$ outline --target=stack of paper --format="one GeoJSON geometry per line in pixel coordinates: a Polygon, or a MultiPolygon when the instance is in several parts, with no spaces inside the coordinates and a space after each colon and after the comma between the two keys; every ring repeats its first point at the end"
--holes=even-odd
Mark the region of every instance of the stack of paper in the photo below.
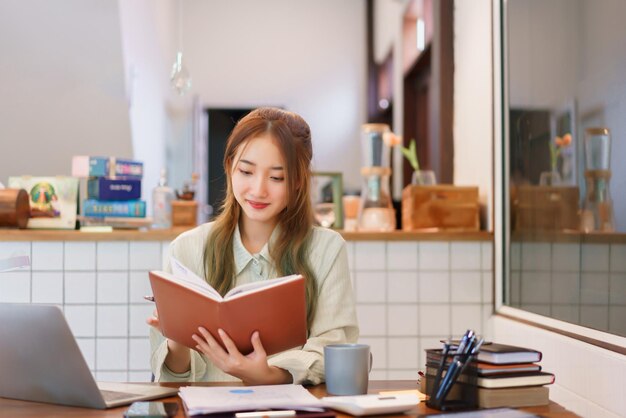
{"type": "Polygon", "coordinates": [[[206,414],[254,410],[285,409],[315,411],[323,411],[323,403],[301,385],[286,384],[285,385],[249,386],[199,387],[195,386],[181,387],[179,394],[183,401],[188,416],[206,414]]]}

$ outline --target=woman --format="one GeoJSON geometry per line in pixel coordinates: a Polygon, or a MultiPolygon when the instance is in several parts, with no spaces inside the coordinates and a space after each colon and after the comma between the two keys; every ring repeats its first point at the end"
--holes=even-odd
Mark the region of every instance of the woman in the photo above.
{"type": "MultiPolygon", "coordinates": [[[[223,295],[230,289],[241,284],[297,273],[305,276],[306,288],[308,339],[304,346],[267,357],[257,331],[252,336],[253,352],[245,356],[238,352],[228,335],[222,331],[215,337],[201,327],[193,337],[198,344],[195,351],[163,337],[158,331],[158,316],[150,317],[152,354],[151,365],[157,381],[221,381],[242,380],[245,384],[320,383],[324,378],[323,347],[328,344],[355,342],[358,338],[358,329],[349,272],[346,245],[339,233],[314,226],[310,197],[312,146],[309,126],[299,115],[279,109],[260,108],[247,115],[237,123],[227,142],[223,164],[227,177],[227,190],[222,212],[215,220],[180,235],[170,245],[170,255],[207,281],[223,295]],[[227,351],[216,342],[215,338],[221,338],[227,351]]],[[[167,260],[165,270],[172,271],[167,260]]]]}

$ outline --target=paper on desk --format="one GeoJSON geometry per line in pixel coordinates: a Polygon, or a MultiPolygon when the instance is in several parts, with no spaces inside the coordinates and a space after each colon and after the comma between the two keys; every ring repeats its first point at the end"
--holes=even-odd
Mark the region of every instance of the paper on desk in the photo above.
{"type": "Polygon", "coordinates": [[[276,409],[288,409],[321,411],[323,407],[322,402],[301,385],[284,384],[284,385],[248,386],[201,387],[197,386],[180,387],[179,395],[183,400],[189,416],[203,414],[253,410],[276,409]]]}

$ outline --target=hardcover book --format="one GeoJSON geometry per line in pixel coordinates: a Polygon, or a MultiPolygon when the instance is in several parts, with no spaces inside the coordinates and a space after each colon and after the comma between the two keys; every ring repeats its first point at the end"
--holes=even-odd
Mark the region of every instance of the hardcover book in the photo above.
{"type": "MultiPolygon", "coordinates": [[[[480,376],[476,377],[475,384],[480,387],[487,388],[507,388],[531,386],[541,386],[554,383],[555,377],[553,374],[545,372],[526,372],[524,373],[513,373],[488,376],[480,376]]],[[[429,376],[435,376],[437,371],[437,367],[427,365],[426,372],[429,376]]],[[[458,379],[459,382],[467,383],[468,381],[467,376],[461,375],[458,379]]],[[[445,376],[445,369],[442,375],[445,376]]]]}
{"type": "Polygon", "coordinates": [[[83,201],[83,215],[86,217],[102,217],[106,216],[119,217],[145,217],[146,213],[146,202],[141,200],[127,201],[103,201],[91,199],[83,201]]]}
{"type": "MultiPolygon", "coordinates": [[[[481,362],[473,362],[471,366],[475,368],[478,375],[486,376],[515,373],[520,372],[538,372],[542,369],[540,365],[535,363],[507,364],[493,364],[481,362]]],[[[442,349],[426,349],[426,356],[427,366],[437,368],[441,360],[442,354],[442,349]]],[[[452,357],[448,357],[448,363],[452,362],[452,357]]]]}
{"type": "Polygon", "coordinates": [[[90,178],[87,183],[87,190],[88,198],[98,200],[111,201],[136,200],[141,198],[141,180],[135,179],[117,179],[104,177],[90,178]]]}
{"type": "Polygon", "coordinates": [[[245,355],[253,351],[251,339],[253,333],[258,330],[265,352],[270,355],[305,344],[307,332],[304,278],[300,275],[294,275],[241,285],[232,289],[222,297],[216,290],[177,261],[172,259],[173,274],[161,271],[150,271],[149,277],[157,309],[162,335],[195,350],[197,344],[192,338],[192,334],[198,334],[200,325],[208,330],[219,343],[223,345],[217,331],[222,328],[234,342],[240,352],[245,355]]]}
{"type": "Polygon", "coordinates": [[[143,177],[143,163],[135,160],[112,157],[84,156],[74,156],[72,160],[72,175],[80,178],[91,177],[129,178],[140,179],[143,177]]]}
{"type": "MultiPolygon", "coordinates": [[[[503,344],[489,342],[482,345],[478,354],[477,359],[478,361],[492,364],[505,364],[528,363],[535,363],[540,361],[542,357],[542,353],[536,350],[527,348],[503,344]]],[[[454,349],[458,341],[452,341],[452,348],[454,349]]]]}

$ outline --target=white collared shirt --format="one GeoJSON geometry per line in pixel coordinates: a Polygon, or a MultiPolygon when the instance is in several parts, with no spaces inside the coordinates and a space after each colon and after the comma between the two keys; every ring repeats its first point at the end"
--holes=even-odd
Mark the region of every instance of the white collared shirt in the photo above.
{"type": "MultiPolygon", "coordinates": [[[[353,343],[358,340],[358,327],[354,300],[348,264],[346,244],[340,234],[329,229],[314,227],[308,261],[317,282],[319,295],[316,314],[309,332],[309,337],[304,346],[273,355],[268,358],[269,364],[289,371],[293,378],[293,382],[297,384],[309,383],[316,384],[324,381],[323,347],[328,344],[353,343]]],[[[191,350],[191,371],[180,374],[171,372],[164,364],[168,351],[166,341],[160,333],[151,328],[150,339],[152,352],[151,365],[156,381],[238,381],[239,379],[225,373],[216,367],[204,356],[195,351],[191,350]]],[[[258,254],[250,254],[243,244],[238,226],[233,236],[233,252],[235,260],[236,275],[235,286],[256,281],[276,278],[277,274],[270,257],[267,242],[258,254]]],[[[171,243],[169,254],[175,258],[199,276],[204,278],[204,250],[213,223],[206,223],[182,234],[171,243]]],[[[171,268],[168,255],[164,263],[164,270],[171,273],[171,268]]],[[[270,238],[270,244],[276,237],[276,229],[270,238]]]]}

